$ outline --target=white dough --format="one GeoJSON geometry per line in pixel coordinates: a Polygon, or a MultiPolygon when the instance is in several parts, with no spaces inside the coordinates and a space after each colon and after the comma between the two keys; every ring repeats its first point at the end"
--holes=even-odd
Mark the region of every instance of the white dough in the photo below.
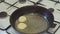
{"type": "Polygon", "coordinates": [[[24,23],[19,23],[17,26],[18,29],[24,29],[28,26],[24,23]]]}
{"type": "Polygon", "coordinates": [[[20,16],[22,17],[19,17],[18,21],[21,22],[25,22],[26,21],[26,17],[24,16],[20,16]]]}

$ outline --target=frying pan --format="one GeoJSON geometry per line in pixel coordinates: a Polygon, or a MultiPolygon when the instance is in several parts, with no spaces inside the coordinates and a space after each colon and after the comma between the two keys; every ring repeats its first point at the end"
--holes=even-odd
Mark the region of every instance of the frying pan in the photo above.
{"type": "MultiPolygon", "coordinates": [[[[49,27],[47,28],[49,28],[53,25],[54,17],[52,13],[47,9],[43,7],[39,6],[32,5],[30,6],[25,6],[18,9],[11,14],[10,18],[10,22],[13,28],[16,30],[15,25],[16,20],[20,17],[18,16],[21,16],[27,13],[33,13],[31,12],[41,14],[44,18],[48,20],[48,25],[49,27]]],[[[48,30],[49,29],[47,29],[47,30],[48,30]]]]}

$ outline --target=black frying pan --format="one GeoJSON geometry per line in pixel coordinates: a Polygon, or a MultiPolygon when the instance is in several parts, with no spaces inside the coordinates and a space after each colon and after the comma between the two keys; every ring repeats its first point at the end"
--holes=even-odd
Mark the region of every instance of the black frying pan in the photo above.
{"type": "Polygon", "coordinates": [[[52,13],[47,9],[43,7],[39,6],[35,6],[34,5],[30,6],[27,6],[20,8],[13,12],[11,16],[10,17],[10,22],[14,29],[15,27],[15,22],[19,17],[20,16],[21,16],[27,13],[33,13],[31,12],[41,14],[44,18],[48,20],[48,27],[49,25],[48,29],[49,28],[53,25],[54,17],[52,13]]]}

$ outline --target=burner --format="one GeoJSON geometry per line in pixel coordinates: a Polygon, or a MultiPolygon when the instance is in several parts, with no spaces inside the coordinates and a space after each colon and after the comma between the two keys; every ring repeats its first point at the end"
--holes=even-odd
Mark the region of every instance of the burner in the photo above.
{"type": "Polygon", "coordinates": [[[59,0],[49,0],[57,3],[54,4],[56,5],[58,3],[60,3],[59,0]]]}
{"type": "Polygon", "coordinates": [[[26,0],[20,0],[18,1],[22,4],[26,2],[26,0]]]}
{"type": "Polygon", "coordinates": [[[7,17],[8,14],[5,12],[0,12],[0,18],[4,18],[7,17]]]}
{"type": "Polygon", "coordinates": [[[4,0],[0,0],[0,3],[6,1],[4,0]]]}

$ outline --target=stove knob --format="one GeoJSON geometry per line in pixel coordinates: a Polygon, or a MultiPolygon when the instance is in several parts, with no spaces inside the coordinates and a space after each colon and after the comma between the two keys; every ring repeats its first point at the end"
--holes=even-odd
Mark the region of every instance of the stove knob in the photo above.
{"type": "Polygon", "coordinates": [[[0,18],[3,18],[7,17],[7,13],[5,12],[0,12],[0,18]]]}

